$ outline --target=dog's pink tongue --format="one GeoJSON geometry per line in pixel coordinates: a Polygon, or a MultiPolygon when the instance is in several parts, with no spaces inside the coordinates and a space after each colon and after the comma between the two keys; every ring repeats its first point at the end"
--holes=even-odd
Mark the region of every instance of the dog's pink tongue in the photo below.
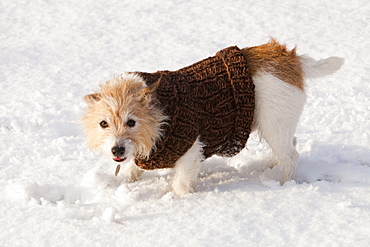
{"type": "Polygon", "coordinates": [[[118,162],[122,162],[127,158],[117,157],[112,159],[114,159],[114,161],[118,162]]]}

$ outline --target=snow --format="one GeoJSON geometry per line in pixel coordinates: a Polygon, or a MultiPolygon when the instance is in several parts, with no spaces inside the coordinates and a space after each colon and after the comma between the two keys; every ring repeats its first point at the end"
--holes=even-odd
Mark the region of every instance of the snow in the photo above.
{"type": "Polygon", "coordinates": [[[272,0],[250,1],[235,0],[225,1],[151,1],[51,0],[2,0],[0,4],[0,178],[0,246],[370,246],[370,90],[369,86],[370,70],[370,2],[366,0],[294,1],[272,0]],[[88,151],[78,120],[85,105],[82,97],[97,88],[99,83],[125,71],[141,71],[174,70],[191,64],[231,45],[252,46],[266,42],[271,35],[292,48],[297,45],[299,54],[309,54],[316,58],[338,56],[346,58],[344,67],[334,75],[309,82],[308,100],[297,131],[300,159],[294,180],[280,187],[278,168],[266,169],[271,162],[266,148],[255,136],[248,141],[248,149],[232,159],[213,157],[202,164],[197,193],[178,198],[170,190],[172,171],[168,170],[146,172],[138,182],[122,183],[114,176],[115,164],[97,153],[88,151]]]}

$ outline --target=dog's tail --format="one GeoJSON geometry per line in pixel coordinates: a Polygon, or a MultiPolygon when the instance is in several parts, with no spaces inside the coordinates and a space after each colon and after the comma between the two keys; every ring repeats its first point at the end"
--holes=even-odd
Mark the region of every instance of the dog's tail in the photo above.
{"type": "Polygon", "coordinates": [[[333,73],[340,69],[344,63],[344,59],[343,58],[335,57],[330,57],[325,59],[317,60],[317,61],[307,55],[301,55],[300,58],[302,64],[302,68],[304,73],[305,78],[312,78],[312,79],[321,77],[332,74],[333,73]]]}

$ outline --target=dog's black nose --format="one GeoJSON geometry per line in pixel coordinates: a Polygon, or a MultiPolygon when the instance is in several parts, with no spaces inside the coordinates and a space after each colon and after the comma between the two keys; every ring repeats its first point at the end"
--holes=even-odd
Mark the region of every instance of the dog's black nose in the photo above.
{"type": "Polygon", "coordinates": [[[111,151],[114,156],[119,157],[123,156],[125,152],[125,147],[120,147],[116,146],[112,148],[111,151]]]}

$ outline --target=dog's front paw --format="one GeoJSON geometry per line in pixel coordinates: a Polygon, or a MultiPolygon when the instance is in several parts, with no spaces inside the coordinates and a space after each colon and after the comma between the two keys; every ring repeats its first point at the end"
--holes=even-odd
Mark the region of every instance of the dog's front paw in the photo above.
{"type": "Polygon", "coordinates": [[[132,162],[131,164],[131,162],[125,165],[124,164],[124,168],[120,177],[120,179],[124,181],[125,182],[134,182],[138,180],[138,179],[144,171],[145,170],[143,170],[136,166],[136,164],[132,162]]]}
{"type": "Polygon", "coordinates": [[[177,181],[175,180],[172,185],[174,191],[176,195],[180,197],[188,194],[196,192],[195,191],[195,184],[191,182],[177,181]]]}

